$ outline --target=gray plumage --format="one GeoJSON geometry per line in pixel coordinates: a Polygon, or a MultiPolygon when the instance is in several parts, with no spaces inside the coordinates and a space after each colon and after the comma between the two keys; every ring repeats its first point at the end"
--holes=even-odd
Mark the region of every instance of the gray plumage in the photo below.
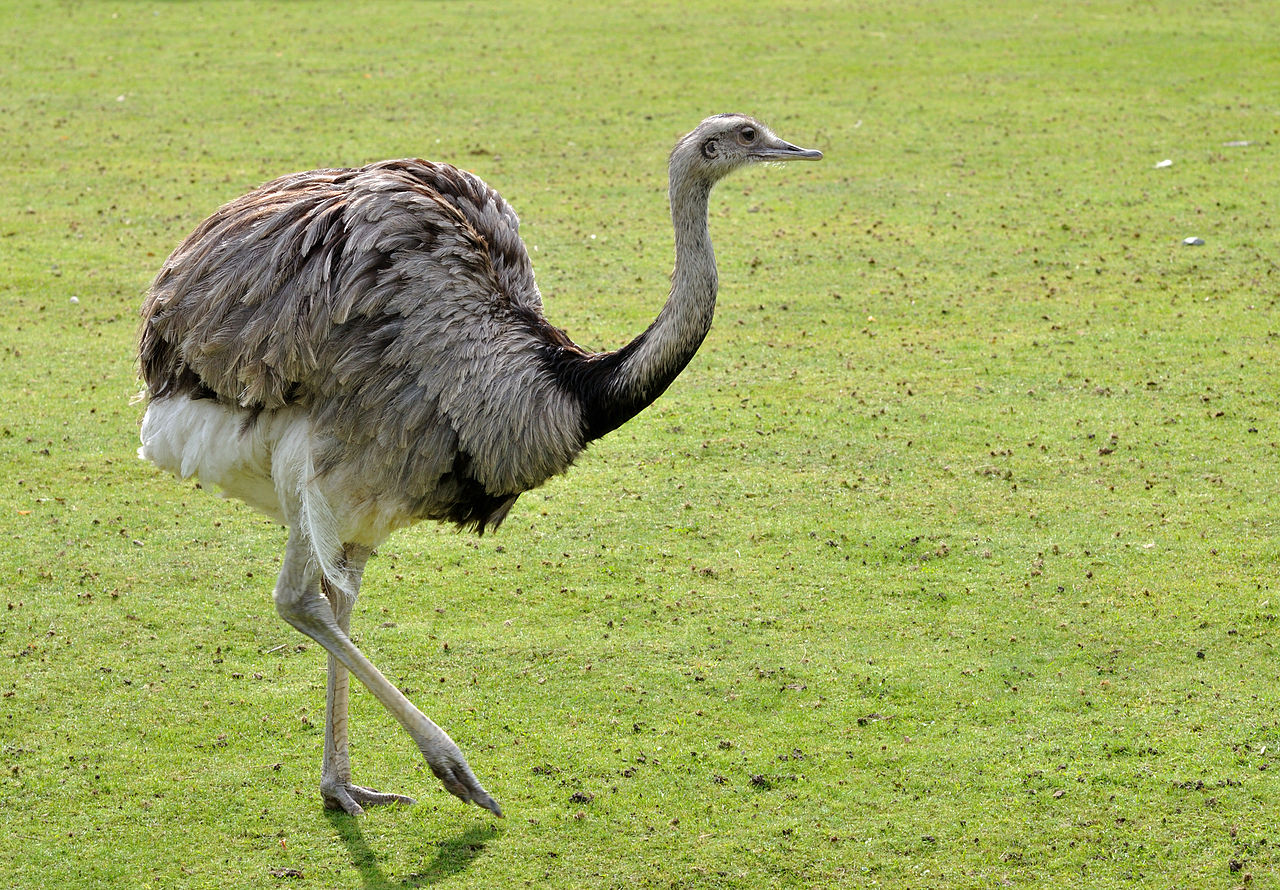
{"type": "Polygon", "coordinates": [[[822,157],[782,141],[756,120],[738,114],[711,117],[678,143],[670,159],[670,198],[677,251],[670,296],[651,328],[616,352],[588,353],[547,322],[514,211],[476,176],[448,165],[418,160],[388,161],[357,169],[324,169],[282,177],[226,205],[198,226],[164,263],[144,303],[139,358],[148,401],[139,454],[184,477],[196,475],[287,524],[291,533],[274,599],[282,616],[330,653],[322,792],[326,804],[355,813],[370,804],[409,800],[351,785],[346,735],[346,672],[354,672],[405,726],[450,792],[501,814],[452,741],[386,681],[350,641],[346,631],[365,559],[393,529],[424,519],[449,521],[481,530],[499,525],[521,493],[566,470],[584,447],[650,404],[686,365],[711,327],[717,280],[707,221],[708,194],[717,179],[746,163],[822,157]]]}

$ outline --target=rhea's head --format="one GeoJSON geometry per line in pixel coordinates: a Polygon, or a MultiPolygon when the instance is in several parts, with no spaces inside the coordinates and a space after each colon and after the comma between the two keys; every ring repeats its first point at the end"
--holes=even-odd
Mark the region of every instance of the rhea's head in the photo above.
{"type": "Polygon", "coordinates": [[[823,155],[819,150],[801,148],[780,138],[761,122],[744,114],[720,114],[706,119],[677,143],[670,157],[670,170],[673,188],[678,179],[692,180],[709,186],[737,168],[750,164],[821,159],[823,155]]]}

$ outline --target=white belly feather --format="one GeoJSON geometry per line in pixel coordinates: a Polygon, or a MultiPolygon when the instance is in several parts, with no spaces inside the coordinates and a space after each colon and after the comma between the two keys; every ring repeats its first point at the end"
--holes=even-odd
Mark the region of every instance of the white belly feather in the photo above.
{"type": "Polygon", "coordinates": [[[211,399],[191,399],[182,396],[153,401],[147,407],[142,423],[139,456],[184,479],[196,477],[204,484],[219,486],[223,495],[239,498],[258,510],[283,522],[296,511],[297,493],[278,489],[273,471],[273,457],[281,458],[279,446],[283,439],[305,441],[306,415],[300,411],[274,413],[263,418],[267,423],[255,423],[245,432],[249,411],[231,408],[211,399]],[[302,436],[281,435],[292,425],[303,426],[302,436]]]}

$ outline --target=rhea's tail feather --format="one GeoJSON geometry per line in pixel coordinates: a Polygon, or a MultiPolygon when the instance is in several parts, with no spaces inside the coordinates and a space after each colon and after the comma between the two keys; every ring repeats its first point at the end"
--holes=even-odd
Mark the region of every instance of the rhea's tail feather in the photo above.
{"type": "Polygon", "coordinates": [[[310,423],[298,423],[288,429],[277,444],[273,458],[273,475],[281,502],[293,506],[289,524],[292,532],[301,533],[313,559],[327,582],[348,596],[356,595],[345,569],[344,548],[336,518],[317,479],[311,445],[310,423]]]}
{"type": "MultiPolygon", "coordinates": [[[[356,593],[345,570],[344,546],[337,531],[337,523],[328,501],[316,485],[309,481],[302,485],[300,491],[299,525],[324,578],[334,587],[347,596],[354,597],[356,593]]],[[[313,479],[313,471],[308,460],[308,478],[313,479]]]]}

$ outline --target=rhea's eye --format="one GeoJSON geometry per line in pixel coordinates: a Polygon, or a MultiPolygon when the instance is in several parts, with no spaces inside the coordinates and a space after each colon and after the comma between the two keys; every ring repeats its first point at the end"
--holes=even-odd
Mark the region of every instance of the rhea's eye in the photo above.
{"type": "Polygon", "coordinates": [[[752,143],[756,138],[756,130],[750,127],[746,127],[741,132],[742,141],[746,143],[752,143]]]}

